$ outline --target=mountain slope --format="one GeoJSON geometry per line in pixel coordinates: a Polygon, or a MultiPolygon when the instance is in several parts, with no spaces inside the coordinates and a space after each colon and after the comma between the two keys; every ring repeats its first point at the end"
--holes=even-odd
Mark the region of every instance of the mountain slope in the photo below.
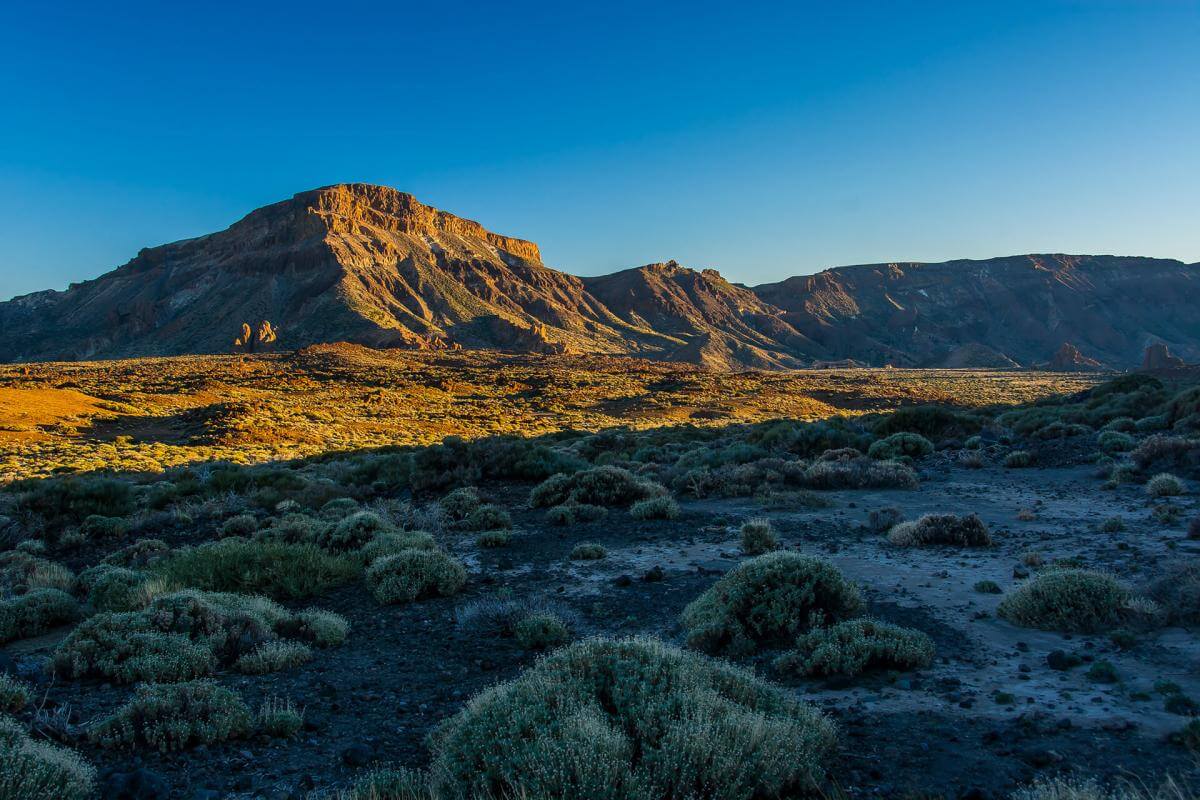
{"type": "Polygon", "coordinates": [[[306,192],[254,211],[222,232],[143,250],[131,262],[92,281],[0,302],[0,361],[31,361],[228,352],[262,345],[292,350],[320,342],[347,341],[373,346],[430,349],[489,348],[538,353],[600,353],[696,363],[712,369],[790,368],[846,358],[875,365],[1014,367],[1051,363],[1067,343],[1078,355],[1071,368],[1138,366],[1145,346],[1159,342],[1189,361],[1200,360],[1200,266],[1162,260],[1105,256],[1026,256],[935,264],[881,264],[837,268],[751,289],[728,281],[712,270],[693,271],[670,261],[582,279],[545,266],[535,243],[490,232],[480,225],[422,204],[406,193],[368,184],[342,184],[306,192]]]}

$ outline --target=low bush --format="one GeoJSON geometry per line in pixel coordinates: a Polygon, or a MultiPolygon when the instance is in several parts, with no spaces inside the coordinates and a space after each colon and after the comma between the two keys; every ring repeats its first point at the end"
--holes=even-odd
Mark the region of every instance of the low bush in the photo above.
{"type": "Polygon", "coordinates": [[[1103,573],[1080,569],[1053,569],[1041,573],[1021,585],[1002,601],[998,610],[999,616],[1019,626],[1046,630],[1079,633],[1096,633],[1112,627],[1122,621],[1131,598],[1130,591],[1113,577],[1103,573]]]}
{"type": "Polygon", "coordinates": [[[431,792],[438,797],[584,797],[606,800],[621,798],[719,797],[740,800],[774,796],[811,786],[835,740],[835,727],[821,713],[746,671],[646,639],[588,640],[554,652],[513,680],[484,691],[432,734],[431,792]]]}
{"type": "Polygon", "coordinates": [[[1145,487],[1148,495],[1152,497],[1172,497],[1184,494],[1187,489],[1178,477],[1168,473],[1160,473],[1148,480],[1145,487]]]}
{"type": "Polygon", "coordinates": [[[462,530],[475,532],[504,529],[511,529],[513,525],[511,515],[504,509],[499,506],[491,504],[485,504],[478,507],[456,526],[462,530]]]}
{"type": "Polygon", "coordinates": [[[85,592],[88,604],[96,611],[131,611],[143,607],[152,597],[155,588],[147,586],[149,576],[143,571],[120,567],[109,564],[101,564],[83,571],[79,577],[80,588],[85,592]]]}
{"type": "Polygon", "coordinates": [[[1184,561],[1166,565],[1158,575],[1141,587],[1145,595],[1159,605],[1164,611],[1167,621],[1183,625],[1200,625],[1200,564],[1184,561]]]}
{"type": "Polygon", "coordinates": [[[632,517],[641,520],[664,519],[673,519],[679,516],[680,508],[677,502],[669,496],[664,495],[649,498],[635,502],[629,510],[632,517]]]}
{"type": "Polygon", "coordinates": [[[15,713],[25,708],[32,696],[32,688],[27,684],[5,673],[0,673],[0,713],[15,713]]]}
{"type": "Polygon", "coordinates": [[[802,676],[855,675],[869,669],[907,670],[925,667],[932,663],[934,648],[932,640],[923,632],[869,619],[855,619],[841,622],[829,627],[818,628],[797,637],[795,649],[775,659],[775,668],[782,673],[802,676]]]}
{"type": "Polygon", "coordinates": [[[1155,470],[1166,470],[1171,469],[1184,471],[1190,473],[1200,467],[1200,440],[1165,434],[1155,434],[1144,439],[1130,454],[1130,459],[1143,473],[1155,470]]]}
{"type": "Polygon", "coordinates": [[[110,554],[103,559],[101,563],[132,569],[142,569],[165,557],[170,551],[170,547],[162,540],[150,538],[138,540],[110,554]]]}
{"type": "Polygon", "coordinates": [[[973,590],[978,593],[985,594],[1001,594],[1002,590],[997,582],[990,580],[982,580],[977,582],[973,586],[973,590]]]}
{"type": "Polygon", "coordinates": [[[375,513],[368,511],[359,511],[341,519],[331,527],[324,527],[314,538],[315,543],[329,551],[337,553],[344,553],[362,548],[370,542],[380,533],[389,531],[391,527],[375,513]]]}
{"type": "Polygon", "coordinates": [[[934,450],[934,445],[926,438],[920,434],[905,432],[898,432],[872,443],[867,453],[869,457],[883,460],[894,459],[905,457],[915,459],[931,454],[934,450]]]}
{"type": "Polygon", "coordinates": [[[553,612],[533,612],[515,623],[514,634],[519,644],[526,649],[546,649],[556,647],[566,643],[572,637],[567,623],[553,612]]]}
{"type": "Polygon", "coordinates": [[[135,511],[133,488],[129,482],[109,478],[72,476],[27,482],[16,503],[17,512],[37,515],[44,520],[48,537],[53,541],[64,528],[83,523],[89,516],[112,517],[126,517],[135,511]]]}
{"type": "Polygon", "coordinates": [[[1030,452],[1021,450],[1014,450],[1006,455],[1002,463],[1005,468],[1014,469],[1031,467],[1033,463],[1033,456],[1030,452]]]}
{"type": "Polygon", "coordinates": [[[594,522],[605,518],[609,511],[602,506],[569,502],[551,507],[546,513],[546,520],[550,525],[567,526],[574,524],[594,522]]]}
{"type": "Polygon", "coordinates": [[[72,750],[43,741],[32,739],[26,729],[11,718],[0,715],[0,799],[5,800],[86,800],[94,795],[97,771],[92,765],[72,750]]]}
{"type": "Polygon", "coordinates": [[[37,636],[57,626],[74,621],[79,615],[78,605],[74,598],[59,589],[45,588],[32,590],[25,594],[0,600],[0,645],[13,640],[37,636]]]}
{"type": "Polygon", "coordinates": [[[413,549],[381,558],[372,563],[366,572],[367,583],[377,600],[386,604],[402,603],[433,596],[449,596],[457,593],[465,582],[467,576],[465,568],[457,559],[439,550],[417,550],[413,549]]]}
{"type": "Polygon", "coordinates": [[[910,466],[894,461],[878,461],[861,455],[856,457],[816,462],[804,471],[804,482],[809,488],[831,490],[878,488],[889,488],[912,489],[918,486],[917,476],[910,466]]]}
{"type": "Polygon", "coordinates": [[[963,439],[979,432],[985,423],[985,418],[975,414],[935,405],[926,405],[898,409],[879,418],[872,428],[876,436],[885,437],[901,432],[915,433],[934,440],[952,438],[963,439]]]}
{"type": "Polygon", "coordinates": [[[597,543],[585,543],[578,543],[572,550],[570,556],[571,560],[599,560],[607,557],[607,550],[601,545],[597,543]]]}
{"type": "Polygon", "coordinates": [[[960,516],[952,514],[927,514],[914,521],[903,522],[893,527],[888,534],[888,540],[893,545],[907,547],[935,545],[949,545],[965,547],[986,547],[991,545],[992,541],[987,525],[976,515],[960,516]]]}
{"type": "Polygon", "coordinates": [[[476,543],[479,548],[499,548],[507,546],[510,542],[512,538],[512,534],[511,530],[502,529],[480,532],[476,538],[476,543]]]}
{"type": "Polygon", "coordinates": [[[571,503],[605,506],[627,506],[637,501],[664,494],[666,490],[660,485],[638,477],[627,470],[616,466],[601,466],[568,475],[560,473],[552,476],[531,491],[530,502],[531,507],[548,507],[571,503]]]}
{"type": "Polygon", "coordinates": [[[268,641],[238,658],[233,665],[236,670],[245,674],[260,675],[294,668],[310,661],[313,656],[312,650],[304,644],[291,641],[268,641]]]}
{"type": "Polygon", "coordinates": [[[868,527],[873,531],[879,533],[885,533],[893,527],[903,521],[903,514],[898,508],[892,507],[878,509],[872,509],[868,514],[868,527]]]}
{"type": "Polygon", "coordinates": [[[182,550],[152,566],[153,573],[176,585],[193,587],[210,591],[261,594],[280,599],[299,599],[321,594],[356,577],[360,568],[353,559],[332,554],[313,544],[297,544],[275,541],[231,538],[182,550]]]}
{"type": "Polygon", "coordinates": [[[321,609],[310,608],[298,612],[289,619],[276,624],[276,630],[280,635],[309,643],[321,648],[336,646],[343,643],[350,631],[350,623],[341,615],[321,609]]]}
{"type": "Polygon", "coordinates": [[[1125,452],[1133,449],[1136,443],[1133,437],[1126,433],[1113,430],[1104,430],[1097,437],[1097,442],[1101,450],[1105,452],[1125,452]]]}
{"type": "Polygon", "coordinates": [[[148,684],[137,687],[134,697],[110,717],[95,724],[89,731],[89,738],[98,745],[107,748],[147,747],[164,752],[181,750],[200,745],[210,745],[245,736],[251,731],[253,718],[249,709],[235,692],[204,680],[176,684],[148,684]]]}
{"type": "Polygon", "coordinates": [[[682,618],[689,645],[710,652],[746,653],[754,651],[761,644],[788,639],[809,628],[855,616],[863,606],[859,590],[829,562],[792,552],[775,552],[742,562],[685,608],[682,618]]]}
{"type": "Polygon", "coordinates": [[[744,522],[740,528],[741,538],[741,548],[744,554],[755,556],[779,549],[779,543],[769,519],[763,518],[756,518],[744,522]]]}
{"type": "Polygon", "coordinates": [[[289,700],[277,698],[270,698],[263,702],[255,716],[254,728],[259,732],[275,738],[290,738],[296,735],[304,725],[303,713],[289,700]]]}
{"type": "Polygon", "coordinates": [[[76,576],[63,565],[34,555],[19,551],[0,552],[0,596],[23,594],[35,589],[53,588],[66,592],[74,591],[76,576]]]}

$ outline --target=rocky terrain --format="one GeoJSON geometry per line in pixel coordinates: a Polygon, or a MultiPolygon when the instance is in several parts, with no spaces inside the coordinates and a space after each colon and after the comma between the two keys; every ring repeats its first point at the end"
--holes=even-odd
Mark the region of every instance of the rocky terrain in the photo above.
{"type": "Polygon", "coordinates": [[[0,361],[16,362],[292,350],[319,343],[345,341],[381,348],[425,350],[490,349],[522,353],[631,355],[722,370],[791,368],[835,363],[926,367],[1126,369],[1141,365],[1145,348],[1160,345],[1185,362],[1200,360],[1200,266],[1165,260],[1106,256],[1034,255],[939,264],[900,263],[841,267],[752,288],[729,282],[714,270],[692,270],[670,261],[597,277],[580,278],[544,265],[537,244],[495,233],[387,187],[346,183],[310,191],[252,212],[223,232],[143,250],[125,266],[61,292],[47,290],[0,303],[0,361]]]}

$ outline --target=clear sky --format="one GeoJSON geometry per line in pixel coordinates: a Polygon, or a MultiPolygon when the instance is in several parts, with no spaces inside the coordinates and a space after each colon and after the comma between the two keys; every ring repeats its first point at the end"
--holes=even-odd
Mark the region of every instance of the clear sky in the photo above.
{"type": "Polygon", "coordinates": [[[1200,2],[1142,0],[754,3],[393,2],[179,3],[72,3],[10,3],[0,32],[0,298],[96,276],[130,259],[139,249],[224,228],[254,208],[320,185],[354,180],[392,185],[496,231],[538,241],[548,264],[580,274],[595,274],[671,258],[751,284],[847,263],[980,257],[1026,252],[1118,253],[1200,260],[1200,2]]]}

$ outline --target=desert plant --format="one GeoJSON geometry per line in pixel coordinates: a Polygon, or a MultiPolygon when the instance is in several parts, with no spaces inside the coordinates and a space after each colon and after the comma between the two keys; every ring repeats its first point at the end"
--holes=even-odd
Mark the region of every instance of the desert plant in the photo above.
{"type": "Polygon", "coordinates": [[[1159,473],[1148,480],[1145,487],[1147,494],[1151,497],[1171,497],[1185,494],[1186,488],[1182,481],[1177,477],[1169,473],[1159,473]]]}
{"type": "Polygon", "coordinates": [[[686,607],[682,617],[689,645],[710,652],[750,653],[761,644],[789,638],[810,627],[840,620],[855,615],[863,607],[859,592],[831,563],[793,552],[774,552],[742,562],[686,607]]]}
{"type": "Polygon", "coordinates": [[[73,597],[57,589],[44,588],[32,590],[25,594],[0,601],[0,645],[13,640],[39,635],[56,626],[76,620],[79,606],[73,597]]]}
{"type": "Polygon", "coordinates": [[[205,680],[176,684],[147,684],[138,687],[133,698],[109,717],[95,724],[89,731],[89,738],[98,745],[108,748],[133,747],[148,747],[164,752],[180,750],[199,745],[209,745],[244,736],[251,731],[253,719],[251,712],[236,693],[205,680]]]}
{"type": "Polygon", "coordinates": [[[1120,622],[1131,599],[1130,591],[1114,578],[1104,573],[1080,569],[1050,569],[1022,584],[1001,602],[998,612],[1001,617],[1020,626],[1048,630],[1085,633],[1099,632],[1120,622]]]}
{"type": "Polygon", "coordinates": [[[973,590],[978,593],[985,594],[999,594],[1003,591],[997,582],[990,580],[982,580],[977,582],[973,586],[973,590]]]}
{"type": "Polygon", "coordinates": [[[873,531],[879,533],[883,533],[889,530],[903,520],[903,514],[898,508],[892,507],[877,509],[872,509],[868,514],[868,527],[873,531]]]}
{"type": "Polygon", "coordinates": [[[371,511],[359,511],[343,518],[331,527],[324,528],[314,539],[315,543],[332,552],[344,553],[362,548],[380,533],[388,531],[391,527],[380,517],[371,511]]]}
{"type": "Polygon", "coordinates": [[[1025,468],[1031,466],[1033,462],[1033,456],[1030,452],[1021,450],[1014,450],[1006,455],[1002,463],[1004,467],[1010,469],[1025,468]]]}
{"type": "Polygon", "coordinates": [[[866,454],[872,458],[885,460],[904,457],[916,459],[931,454],[934,449],[933,443],[920,434],[907,432],[898,432],[872,443],[866,454]]]}
{"type": "Polygon", "coordinates": [[[351,624],[341,615],[321,609],[310,608],[298,612],[289,620],[277,625],[276,630],[282,635],[312,644],[320,648],[325,648],[340,645],[348,636],[351,624]]]}
{"type": "Polygon", "coordinates": [[[436,797],[501,796],[678,799],[705,795],[739,800],[775,796],[786,789],[808,785],[819,772],[834,740],[834,726],[819,712],[738,668],[646,639],[587,640],[548,655],[515,680],[484,691],[432,735],[431,784],[436,797]]]}
{"type": "Polygon", "coordinates": [[[584,542],[576,545],[572,550],[570,557],[573,560],[597,560],[605,558],[608,550],[598,543],[588,543],[584,542]]]}
{"type": "Polygon", "coordinates": [[[504,529],[480,532],[476,537],[476,544],[481,548],[498,548],[507,546],[510,542],[512,537],[512,531],[504,529]]]}
{"type": "Polygon", "coordinates": [[[779,543],[769,519],[763,518],[757,518],[745,521],[740,528],[741,538],[741,550],[748,555],[760,555],[778,549],[779,543]]]}
{"type": "Polygon", "coordinates": [[[366,572],[366,580],[373,594],[379,602],[387,604],[406,602],[432,596],[449,596],[458,592],[466,580],[466,570],[458,560],[440,550],[418,550],[414,549],[383,557],[372,563],[366,572]]]}
{"type": "Polygon", "coordinates": [[[805,676],[838,674],[854,676],[868,669],[886,669],[905,670],[926,667],[933,661],[934,649],[932,640],[922,632],[870,619],[854,619],[841,622],[829,627],[818,628],[797,637],[795,649],[775,659],[775,668],[782,673],[805,676]]]}
{"type": "Polygon", "coordinates": [[[300,731],[304,722],[303,711],[297,708],[290,700],[273,697],[264,701],[255,715],[253,727],[259,732],[275,738],[290,738],[300,731]]]}
{"type": "Polygon", "coordinates": [[[93,766],[74,751],[47,742],[32,739],[26,729],[11,718],[0,715],[0,800],[85,800],[93,795],[97,773],[93,766]]]}
{"type": "Polygon", "coordinates": [[[966,547],[987,547],[993,543],[987,526],[977,515],[961,516],[950,514],[927,514],[914,521],[903,522],[893,527],[888,534],[888,541],[894,545],[907,547],[945,544],[966,547]]]}
{"type": "Polygon", "coordinates": [[[608,510],[602,506],[570,502],[550,507],[546,513],[547,524],[562,526],[566,526],[578,523],[594,522],[607,516],[608,510]]]}
{"type": "Polygon", "coordinates": [[[533,507],[548,507],[571,503],[605,506],[625,506],[644,499],[667,493],[663,487],[650,481],[642,479],[625,469],[613,466],[601,466],[568,475],[561,473],[550,477],[531,491],[529,504],[533,507]]]}
{"type": "Polygon", "coordinates": [[[512,520],[510,514],[504,509],[494,504],[484,504],[470,512],[456,527],[468,531],[486,531],[512,528],[512,520]]]}
{"type": "Polygon", "coordinates": [[[124,684],[142,681],[174,681],[185,680],[209,674],[215,665],[214,653],[206,644],[192,641],[188,636],[178,633],[166,633],[156,628],[145,614],[132,612],[119,613],[105,612],[87,619],[68,635],[54,652],[52,662],[55,672],[68,677],[102,676],[124,684]]]}
{"type": "Polygon", "coordinates": [[[32,687],[6,673],[0,673],[0,713],[15,713],[25,708],[32,696],[32,687]]]}
{"type": "Polygon", "coordinates": [[[298,642],[286,641],[270,641],[262,643],[255,649],[240,656],[233,664],[234,669],[245,674],[260,675],[294,668],[310,661],[313,656],[312,650],[305,645],[298,642]]]}
{"type": "Polygon", "coordinates": [[[569,626],[555,613],[542,611],[529,614],[517,622],[514,629],[514,634],[519,644],[526,649],[544,649],[556,647],[567,642],[571,636],[569,626]]]}
{"type": "Polygon", "coordinates": [[[147,587],[149,577],[146,572],[105,564],[101,564],[80,572],[79,585],[86,594],[88,604],[97,611],[131,611],[144,606],[152,596],[152,589],[147,587]]]}
{"type": "Polygon", "coordinates": [[[358,551],[357,556],[364,563],[368,564],[383,556],[395,554],[404,550],[413,549],[423,549],[428,550],[437,549],[437,543],[432,535],[423,531],[387,531],[378,534],[358,551]]]}
{"type": "Polygon", "coordinates": [[[150,538],[138,540],[106,556],[101,563],[132,569],[141,569],[166,556],[170,551],[170,547],[162,540],[150,538]]]}
{"type": "Polygon", "coordinates": [[[261,593],[271,597],[296,599],[314,596],[353,579],[358,574],[359,566],[355,561],[344,556],[334,555],[313,544],[296,544],[276,541],[229,538],[180,551],[152,566],[150,570],[173,584],[220,592],[261,593]]]}
{"type": "Polygon", "coordinates": [[[58,563],[21,551],[0,552],[0,596],[23,594],[35,589],[53,588],[66,592],[73,592],[77,578],[68,568],[58,563]]]}
{"type": "Polygon", "coordinates": [[[670,496],[663,495],[645,499],[633,503],[629,510],[630,514],[633,518],[641,520],[662,519],[673,519],[679,516],[680,508],[677,502],[670,496]]]}
{"type": "Polygon", "coordinates": [[[258,531],[260,526],[258,519],[252,514],[244,513],[228,518],[222,525],[220,531],[222,537],[229,537],[233,536],[244,537],[249,536],[258,531]]]}
{"type": "Polygon", "coordinates": [[[1097,435],[1097,442],[1102,451],[1110,453],[1117,452],[1125,452],[1133,449],[1136,443],[1133,437],[1126,433],[1114,430],[1105,430],[1097,435]]]}

